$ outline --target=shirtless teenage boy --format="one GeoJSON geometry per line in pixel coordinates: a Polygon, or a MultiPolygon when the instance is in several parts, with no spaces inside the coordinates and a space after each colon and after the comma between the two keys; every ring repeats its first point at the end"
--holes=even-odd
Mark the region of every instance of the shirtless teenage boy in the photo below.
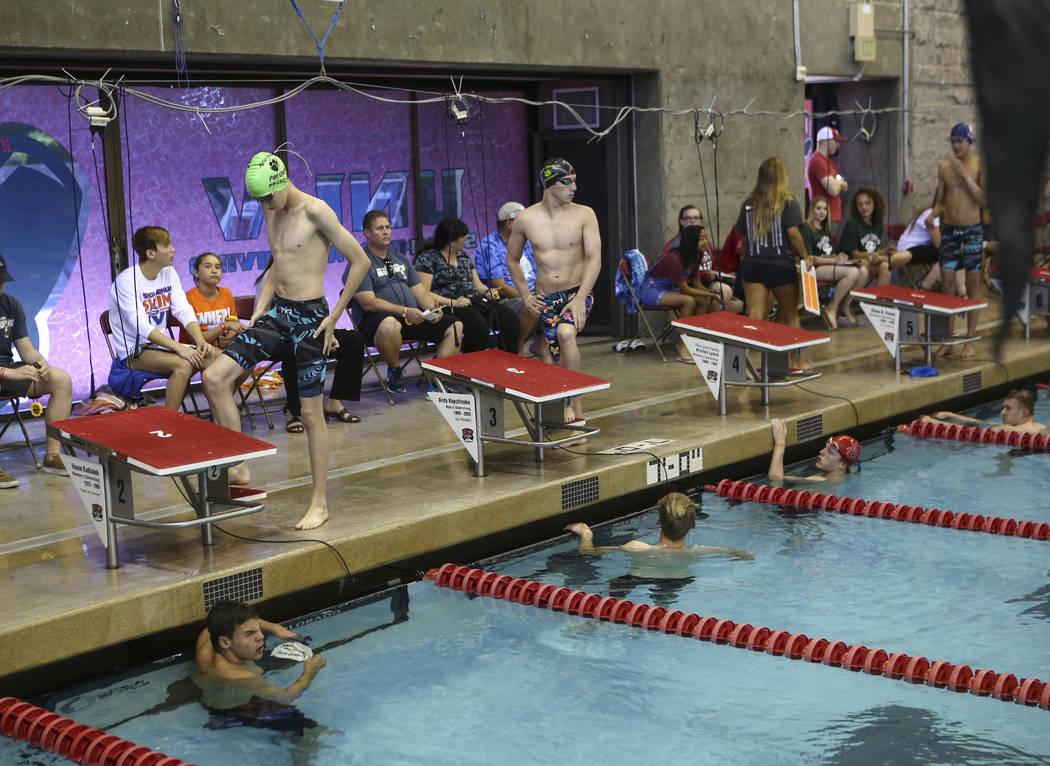
{"type": "MultiPolygon", "coordinates": [[[[329,459],[329,439],[322,406],[322,392],[325,373],[325,355],[331,345],[335,326],[370,265],[366,254],[325,202],[298,189],[289,179],[282,159],[265,151],[253,157],[246,171],[246,187],[262,205],[273,262],[253,314],[251,328],[238,335],[215,363],[204,372],[203,383],[217,423],[233,430],[241,430],[240,416],[232,394],[232,382],[241,372],[264,360],[278,358],[289,345],[294,349],[302,408],[302,418],[308,438],[313,490],[309,508],[295,528],[312,530],[328,520],[326,494],[329,459]],[[330,247],[334,247],[350,264],[338,302],[330,312],[323,291],[323,281],[330,247]]],[[[250,476],[244,463],[229,470],[231,483],[246,484],[250,476]]]]}
{"type": "MultiPolygon", "coordinates": [[[[541,325],[553,362],[572,370],[580,370],[580,354],[576,342],[577,334],[583,330],[593,302],[592,290],[601,267],[601,240],[596,216],[592,209],[572,202],[576,189],[576,172],[565,159],[553,158],[546,161],[541,170],[541,180],[545,188],[542,200],[517,214],[507,246],[507,265],[514,284],[529,310],[539,313],[541,325]],[[536,293],[531,291],[520,263],[525,242],[531,243],[536,266],[536,293]]],[[[566,406],[565,421],[576,425],[585,424],[580,400],[576,398],[566,406]]]]}
{"type": "MultiPolygon", "coordinates": [[[[965,123],[959,123],[952,128],[950,136],[952,156],[939,163],[935,204],[929,218],[940,218],[942,231],[940,253],[943,293],[950,295],[956,294],[955,271],[965,269],[967,296],[973,299],[983,299],[984,290],[980,272],[983,248],[983,233],[981,223],[981,208],[987,205],[985,172],[983,162],[971,149],[974,138],[972,127],[965,123]]],[[[967,313],[967,336],[976,337],[979,311],[975,310],[967,313]]],[[[971,342],[963,347],[962,358],[973,358],[976,354],[971,342]]],[[[950,351],[950,347],[943,347],[937,352],[944,355],[950,351]]]]}
{"type": "MultiPolygon", "coordinates": [[[[920,418],[921,422],[966,424],[987,427],[997,431],[1013,431],[1021,433],[1042,433],[1046,429],[1045,425],[1033,420],[1034,401],[1031,394],[1026,389],[1017,389],[1010,392],[1005,396],[1001,410],[1002,424],[999,424],[970,417],[949,411],[936,412],[933,416],[924,415],[920,418]]],[[[898,431],[907,431],[908,425],[898,427],[898,431]]]]}

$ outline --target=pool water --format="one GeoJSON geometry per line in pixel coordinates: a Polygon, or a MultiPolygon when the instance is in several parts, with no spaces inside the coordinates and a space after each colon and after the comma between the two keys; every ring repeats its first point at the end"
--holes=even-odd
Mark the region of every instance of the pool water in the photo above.
{"type": "MultiPolygon", "coordinates": [[[[636,764],[666,761],[708,764],[1050,764],[1049,711],[739,649],[450,591],[422,581],[350,607],[311,616],[297,627],[329,661],[296,705],[319,726],[302,736],[240,726],[224,728],[195,700],[185,681],[192,664],[181,659],[151,666],[46,700],[45,705],[64,715],[194,763],[441,764],[636,764]]],[[[669,584],[631,581],[632,561],[625,552],[586,557],[569,538],[483,563],[484,568],[519,577],[794,632],[1050,681],[1050,542],[724,500],[707,494],[692,543],[747,549],[754,560],[715,555],[696,558],[669,584]]],[[[1010,454],[1009,448],[896,436],[865,444],[862,470],[834,486],[835,494],[1050,522],[1045,484],[1050,454],[1010,454]]],[[[597,528],[596,545],[617,545],[634,538],[657,541],[655,513],[597,528]]],[[[23,743],[0,743],[0,764],[47,764],[65,761],[23,743]]],[[[300,674],[295,665],[267,673],[270,681],[285,687],[300,674]]]]}

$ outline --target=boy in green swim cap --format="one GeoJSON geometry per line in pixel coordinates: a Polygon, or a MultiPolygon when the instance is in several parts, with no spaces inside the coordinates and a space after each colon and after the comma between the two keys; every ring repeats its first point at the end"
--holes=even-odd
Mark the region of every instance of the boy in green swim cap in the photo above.
{"type": "MultiPolygon", "coordinates": [[[[308,439],[313,488],[310,506],[295,528],[312,529],[328,521],[326,494],[329,457],[329,440],[322,407],[322,393],[325,374],[325,356],[331,346],[335,326],[370,265],[364,251],[325,202],[298,189],[290,180],[283,161],[273,153],[261,152],[252,157],[245,174],[246,187],[263,209],[273,262],[251,319],[251,327],[236,337],[226,348],[223,355],[204,372],[203,383],[217,423],[233,430],[241,429],[240,415],[232,394],[232,382],[243,371],[266,359],[279,358],[288,348],[294,350],[302,409],[302,418],[308,439]],[[330,311],[322,288],[330,247],[334,247],[351,265],[337,303],[330,311]]],[[[246,484],[251,476],[243,463],[230,469],[230,483],[246,484]]]]}

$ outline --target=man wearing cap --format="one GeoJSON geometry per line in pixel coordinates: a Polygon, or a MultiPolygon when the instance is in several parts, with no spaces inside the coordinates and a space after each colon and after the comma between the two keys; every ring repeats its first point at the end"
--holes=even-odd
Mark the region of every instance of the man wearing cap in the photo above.
{"type": "MultiPolygon", "coordinates": [[[[329,440],[322,404],[322,391],[326,368],[325,357],[331,346],[336,323],[368,269],[369,261],[359,244],[341,224],[333,210],[325,202],[302,191],[290,181],[283,161],[273,153],[260,152],[251,159],[244,177],[248,191],[262,206],[273,261],[252,316],[251,327],[237,336],[225,349],[223,355],[204,371],[203,383],[217,423],[233,430],[241,430],[240,413],[233,398],[232,385],[238,374],[264,360],[278,358],[289,348],[294,349],[303,419],[308,441],[313,487],[309,508],[295,528],[312,530],[328,520],[326,493],[329,458],[329,440]],[[324,295],[323,286],[329,251],[333,246],[350,264],[338,302],[330,312],[324,295]]],[[[245,484],[251,479],[244,463],[229,469],[230,483],[245,484]]]]}
{"type": "MultiPolygon", "coordinates": [[[[507,265],[515,286],[524,300],[526,309],[539,313],[541,327],[553,362],[572,370],[580,370],[580,356],[575,337],[583,330],[593,301],[592,290],[601,267],[601,239],[596,216],[592,208],[572,202],[576,189],[576,174],[571,164],[559,157],[545,161],[540,174],[544,189],[542,200],[517,214],[507,246],[507,265]],[[535,294],[526,277],[521,262],[526,241],[531,243],[536,266],[535,294]]],[[[578,425],[585,424],[579,397],[566,404],[565,421],[578,425]]]]}
{"type": "MultiPolygon", "coordinates": [[[[790,480],[815,481],[837,481],[845,475],[851,466],[859,462],[861,451],[860,443],[850,435],[839,435],[830,438],[818,454],[815,466],[820,473],[807,476],[790,476],[790,480]]],[[[768,473],[770,479],[779,480],[785,478],[783,462],[786,443],[786,426],[781,420],[774,418],[770,420],[773,438],[773,448],[768,473]]]]}
{"type": "MultiPolygon", "coordinates": [[[[953,127],[950,134],[951,156],[939,163],[937,187],[931,218],[939,216],[941,223],[941,244],[939,253],[943,292],[948,295],[956,294],[956,270],[966,271],[966,293],[969,298],[981,300],[985,294],[980,272],[983,250],[983,230],[981,224],[981,208],[987,205],[983,162],[971,149],[974,137],[971,125],[960,123],[953,127]]],[[[967,336],[974,337],[977,333],[979,310],[967,311],[967,336]]],[[[962,358],[972,358],[976,355],[972,342],[963,346],[962,358]]],[[[938,350],[938,355],[948,355],[952,347],[945,346],[938,350]]]]}
{"type": "MultiPolygon", "coordinates": [[[[70,416],[72,394],[70,377],[65,371],[50,366],[45,358],[33,345],[28,335],[25,313],[19,301],[4,291],[6,284],[14,279],[7,270],[4,258],[0,255],[0,394],[34,398],[50,395],[46,418],[48,422],[66,419],[70,416]],[[14,361],[11,345],[17,350],[20,361],[14,361]]],[[[60,442],[48,435],[42,470],[50,474],[67,475],[60,453],[60,442]]],[[[20,481],[0,469],[0,488],[16,487],[20,481]]]]}
{"type": "Polygon", "coordinates": [[[826,198],[829,206],[829,219],[833,232],[837,234],[842,221],[841,198],[850,186],[839,172],[836,164],[832,157],[839,151],[839,143],[845,141],[835,128],[829,125],[819,129],[816,142],[817,148],[810,156],[806,169],[806,179],[811,201],[817,198],[826,198]]]}
{"type": "MultiPolygon", "coordinates": [[[[520,318],[519,335],[519,353],[536,326],[538,316],[533,313],[526,313],[524,301],[514,286],[507,264],[507,244],[511,234],[513,223],[518,214],[525,209],[521,203],[510,201],[501,206],[497,215],[498,227],[479,243],[475,255],[475,265],[479,278],[490,287],[498,290],[506,305],[516,312],[520,318]]],[[[531,244],[526,242],[520,262],[530,289],[535,289],[536,269],[531,244]]]]}

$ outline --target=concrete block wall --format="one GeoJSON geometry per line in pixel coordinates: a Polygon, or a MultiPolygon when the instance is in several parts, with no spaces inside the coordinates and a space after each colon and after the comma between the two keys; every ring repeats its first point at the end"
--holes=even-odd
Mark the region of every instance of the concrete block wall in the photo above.
{"type": "MultiPolygon", "coordinates": [[[[444,75],[496,76],[521,70],[533,77],[570,77],[591,71],[636,76],[638,102],[674,108],[707,108],[715,98],[715,109],[789,114],[804,109],[805,85],[796,81],[792,0],[663,0],[651,5],[617,0],[482,0],[421,3],[416,0],[354,0],[344,8],[324,50],[328,63],[431,71],[442,89],[444,75]]],[[[167,0],[149,4],[127,0],[7,0],[0,35],[0,68],[12,69],[26,53],[53,61],[93,57],[120,74],[123,62],[148,59],[173,63],[172,4],[167,0]]],[[[911,200],[927,200],[932,194],[936,161],[945,153],[949,125],[974,116],[962,0],[910,0],[912,75],[911,173],[917,189],[900,214],[908,213],[911,200]]],[[[202,77],[210,61],[252,63],[276,57],[298,65],[307,73],[317,72],[317,51],[309,33],[286,0],[253,0],[249,5],[211,1],[182,4],[184,38],[192,76],[202,77]]],[[[701,200],[702,188],[691,116],[639,116],[638,167],[639,245],[657,247],[677,224],[675,213],[682,204],[701,200]]],[[[860,68],[849,54],[848,13],[852,0],[799,0],[802,63],[812,75],[879,80],[895,92],[894,105],[901,102],[903,0],[874,2],[878,60],[860,68]]],[[[804,120],[737,114],[728,116],[718,150],[721,233],[725,236],[763,158],[774,154],[784,157],[795,193],[802,199],[804,120]]],[[[322,37],[336,4],[316,0],[299,3],[315,34],[322,37]]],[[[900,208],[900,173],[889,175],[891,212],[900,208]]],[[[703,144],[709,191],[714,192],[712,144],[703,144]]],[[[891,116],[885,124],[897,123],[891,135],[899,144],[902,118],[891,116]]],[[[903,146],[889,164],[900,168],[903,146]]]]}

